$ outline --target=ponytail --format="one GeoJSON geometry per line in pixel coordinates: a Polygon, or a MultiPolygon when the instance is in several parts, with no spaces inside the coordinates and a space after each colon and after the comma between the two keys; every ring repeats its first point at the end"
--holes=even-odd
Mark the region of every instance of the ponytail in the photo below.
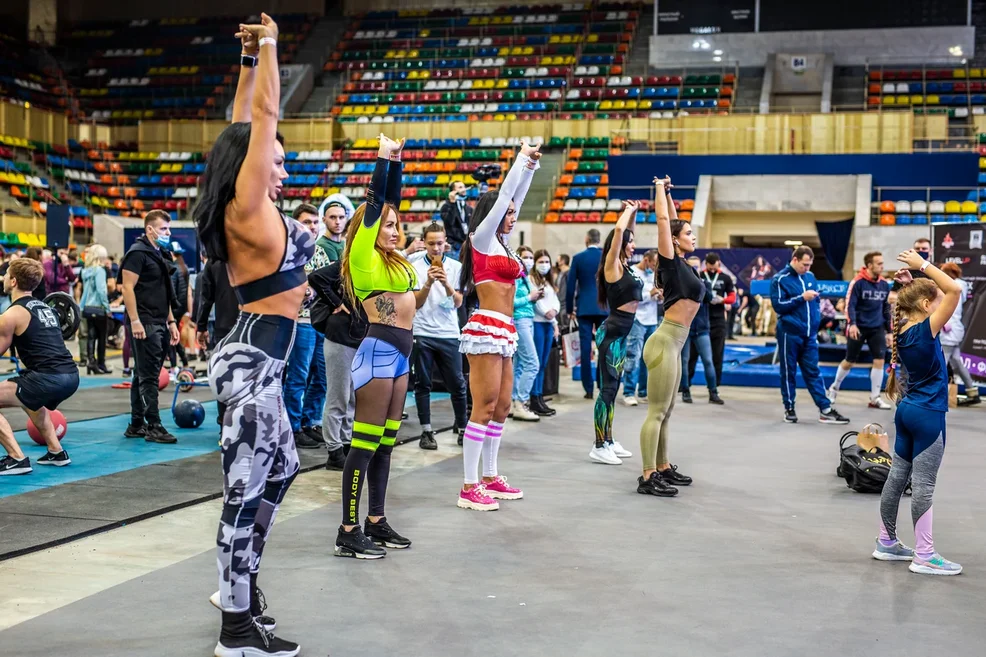
{"type": "Polygon", "coordinates": [[[899,402],[902,396],[902,382],[899,373],[900,364],[898,352],[898,334],[901,323],[901,312],[899,303],[894,304],[893,318],[891,330],[892,336],[892,340],[891,361],[889,367],[889,373],[886,388],[887,396],[895,403],[899,402]]]}

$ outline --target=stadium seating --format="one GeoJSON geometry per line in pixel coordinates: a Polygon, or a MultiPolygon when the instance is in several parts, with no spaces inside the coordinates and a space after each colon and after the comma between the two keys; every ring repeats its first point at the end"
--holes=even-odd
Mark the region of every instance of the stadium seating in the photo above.
{"type": "MultiPolygon", "coordinates": [[[[187,118],[225,115],[225,101],[231,99],[231,89],[239,69],[240,43],[231,37],[231,30],[242,18],[220,17],[216,18],[143,20],[115,23],[77,25],[61,36],[60,43],[67,51],[69,60],[75,60],[68,77],[84,111],[92,118],[103,120],[134,120],[158,117],[187,118]]],[[[278,22],[280,31],[278,49],[280,62],[289,62],[309,31],[312,20],[306,15],[279,15],[278,22]]]]}
{"type": "Polygon", "coordinates": [[[66,86],[61,77],[61,72],[53,58],[47,57],[39,46],[19,40],[0,32],[0,97],[13,98],[39,107],[72,113],[73,105],[66,86]]]}
{"type": "Polygon", "coordinates": [[[867,107],[876,110],[903,109],[929,113],[948,113],[950,117],[961,118],[974,114],[986,114],[986,81],[983,69],[968,65],[945,69],[938,67],[916,67],[906,68],[872,67],[867,74],[868,84],[867,107]]]}
{"type": "Polygon", "coordinates": [[[515,7],[479,9],[451,14],[447,11],[369,14],[353,22],[325,69],[349,72],[351,77],[331,112],[341,121],[377,122],[434,120],[457,121],[539,117],[560,110],[576,79],[576,71],[594,69],[599,76],[612,75],[613,99],[641,92],[622,88],[632,86],[632,78],[623,86],[622,68],[636,24],[637,9],[591,10],[584,4],[537,7],[537,13],[526,13],[515,7]]]}

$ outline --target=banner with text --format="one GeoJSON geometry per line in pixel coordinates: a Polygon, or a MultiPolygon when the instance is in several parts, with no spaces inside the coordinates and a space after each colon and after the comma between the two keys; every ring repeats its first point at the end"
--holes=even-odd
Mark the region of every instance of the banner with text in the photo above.
{"type": "Polygon", "coordinates": [[[986,382],[986,251],[983,243],[986,227],[979,223],[963,223],[959,224],[936,224],[932,225],[933,259],[936,264],[955,263],[962,269],[962,278],[969,284],[969,295],[965,301],[962,320],[966,329],[964,341],[961,347],[962,356],[970,373],[977,382],[986,382]]]}

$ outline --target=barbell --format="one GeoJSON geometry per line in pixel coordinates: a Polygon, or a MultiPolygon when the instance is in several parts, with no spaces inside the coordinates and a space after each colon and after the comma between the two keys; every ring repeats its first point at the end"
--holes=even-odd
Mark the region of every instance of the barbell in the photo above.
{"type": "Polygon", "coordinates": [[[78,305],[70,294],[63,292],[53,292],[45,297],[44,302],[57,316],[63,339],[70,340],[75,334],[78,329],[81,322],[81,312],[78,305]]]}

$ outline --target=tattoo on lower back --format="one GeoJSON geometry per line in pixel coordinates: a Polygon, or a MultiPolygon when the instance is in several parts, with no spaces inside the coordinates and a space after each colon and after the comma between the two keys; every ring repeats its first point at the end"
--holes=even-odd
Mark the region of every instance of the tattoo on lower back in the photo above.
{"type": "Polygon", "coordinates": [[[385,296],[378,296],[375,301],[375,306],[379,316],[379,320],[381,324],[394,326],[397,322],[397,315],[394,300],[385,296]]]}

